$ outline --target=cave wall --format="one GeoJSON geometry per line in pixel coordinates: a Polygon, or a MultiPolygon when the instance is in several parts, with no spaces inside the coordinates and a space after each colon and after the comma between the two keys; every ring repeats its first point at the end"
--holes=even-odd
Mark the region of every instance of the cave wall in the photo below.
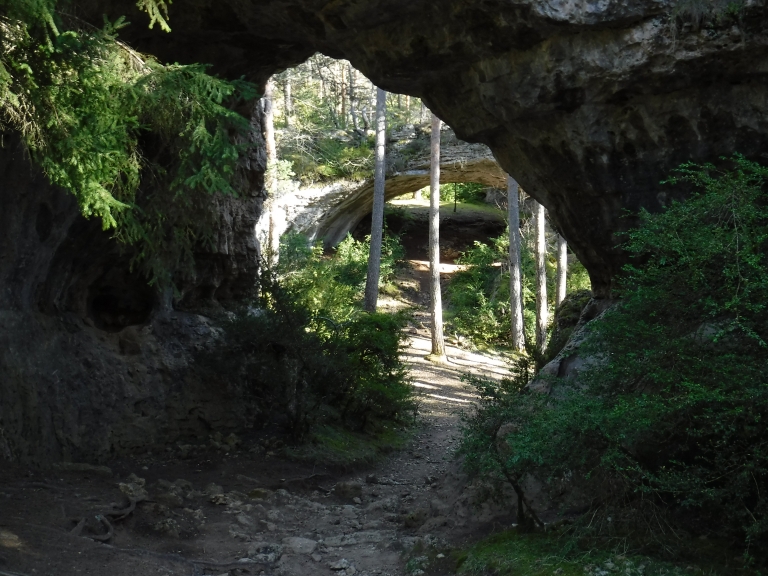
{"type": "Polygon", "coordinates": [[[589,271],[597,296],[609,296],[612,276],[624,262],[618,234],[634,223],[623,214],[643,207],[657,211],[674,192],[659,184],[683,161],[711,162],[737,151],[755,160],[768,161],[768,13],[765,0],[747,0],[740,16],[697,28],[670,17],[675,3],[670,0],[617,0],[597,2],[582,0],[444,0],[272,0],[265,2],[195,0],[171,9],[171,34],[146,29],[131,0],[78,0],[82,12],[99,21],[104,10],[113,17],[126,13],[135,24],[125,35],[133,44],[166,60],[210,62],[219,73],[264,81],[269,74],[300,62],[315,51],[348,59],[383,89],[420,96],[463,140],[488,144],[501,164],[530,194],[546,206],[554,222],[589,271]]]}
{"type": "Polygon", "coordinates": [[[191,368],[197,350],[204,348],[217,336],[210,320],[187,309],[218,308],[223,301],[241,298],[252,290],[258,269],[259,251],[254,232],[263,201],[264,156],[259,113],[255,113],[251,137],[256,147],[240,166],[240,175],[248,185],[248,193],[236,198],[218,198],[211,206],[221,221],[216,247],[199,249],[195,254],[196,270],[181,281],[176,299],[169,290],[159,294],[129,264],[131,252],[118,246],[97,220],[86,220],[79,213],[74,196],[54,187],[30,162],[16,136],[5,134],[0,152],[0,458],[43,465],[59,461],[101,461],[129,452],[144,451],[187,437],[206,437],[211,430],[238,430],[253,425],[258,411],[245,390],[233,389],[228,382],[203,381],[191,368]]]}

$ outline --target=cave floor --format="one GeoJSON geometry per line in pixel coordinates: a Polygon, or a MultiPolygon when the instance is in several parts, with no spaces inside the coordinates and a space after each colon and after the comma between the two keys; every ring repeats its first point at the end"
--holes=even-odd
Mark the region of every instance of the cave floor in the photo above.
{"type": "MultiPolygon", "coordinates": [[[[463,373],[472,372],[499,378],[507,372],[502,356],[483,355],[449,346],[449,364],[437,365],[424,360],[429,350],[428,314],[418,306],[404,355],[420,397],[420,422],[406,447],[369,465],[346,471],[288,460],[262,444],[253,447],[245,440],[230,438],[232,449],[223,438],[219,449],[209,446],[190,455],[188,446],[172,447],[165,452],[111,462],[108,468],[88,467],[42,472],[10,467],[0,470],[0,576],[50,576],[89,575],[110,576],[165,575],[395,575],[424,573],[433,575],[454,574],[455,560],[448,551],[509,525],[514,519],[510,508],[488,502],[476,506],[475,497],[484,491],[465,477],[453,452],[459,432],[459,410],[471,405],[474,396],[459,379],[463,373]],[[119,520],[114,509],[126,507],[126,494],[145,499],[119,520]],[[111,532],[105,542],[96,540],[111,532]]],[[[421,284],[427,269],[414,262],[402,281],[421,284]]],[[[382,307],[399,307],[408,303],[382,298],[382,307]]]]}

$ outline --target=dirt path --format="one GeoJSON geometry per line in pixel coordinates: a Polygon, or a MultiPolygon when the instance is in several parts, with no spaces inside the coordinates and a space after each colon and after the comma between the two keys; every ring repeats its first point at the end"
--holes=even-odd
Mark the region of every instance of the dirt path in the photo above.
{"type": "MultiPolygon", "coordinates": [[[[473,493],[453,456],[459,421],[456,411],[474,400],[459,378],[468,371],[499,378],[506,371],[502,359],[448,347],[449,364],[438,366],[423,360],[429,349],[429,330],[419,325],[411,329],[409,346],[404,352],[415,386],[422,394],[422,424],[409,447],[371,466],[345,475],[273,456],[277,446],[250,446],[236,438],[214,438],[204,446],[169,446],[164,453],[116,462],[109,468],[86,467],[39,474],[16,468],[0,469],[0,576],[49,576],[90,575],[115,576],[276,574],[285,576],[451,574],[454,561],[445,555],[448,549],[511,522],[503,509],[472,505],[473,493]],[[144,499],[121,520],[113,511],[127,502],[126,496],[144,499]],[[112,531],[111,537],[104,543],[93,540],[112,531]]],[[[416,318],[427,325],[423,311],[416,318]]]]}

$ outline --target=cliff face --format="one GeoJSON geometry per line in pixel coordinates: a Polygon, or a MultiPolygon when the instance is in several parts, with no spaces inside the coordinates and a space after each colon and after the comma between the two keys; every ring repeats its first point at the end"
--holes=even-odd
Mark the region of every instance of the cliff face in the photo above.
{"type": "Polygon", "coordinates": [[[112,0],[108,3],[82,0],[81,9],[99,21],[104,10],[112,16],[128,14],[133,24],[128,39],[141,49],[170,60],[211,62],[220,73],[262,80],[275,71],[298,62],[315,51],[346,58],[384,89],[420,96],[463,140],[488,144],[501,165],[520,182],[524,189],[544,204],[591,275],[598,296],[608,295],[612,275],[624,263],[616,234],[632,223],[623,216],[625,210],[658,209],[669,197],[661,182],[682,161],[713,161],[737,151],[755,159],[765,159],[768,141],[768,18],[764,0],[748,0],[740,17],[699,29],[676,24],[669,16],[674,3],[662,0],[573,1],[569,0],[444,0],[272,0],[265,2],[234,0],[199,0],[171,7],[171,35],[146,29],[131,0],[112,0]]]}
{"type": "MultiPolygon", "coordinates": [[[[121,249],[97,221],[80,217],[74,197],[53,186],[30,164],[16,138],[6,135],[0,153],[0,458],[45,464],[63,460],[85,461],[102,460],[121,453],[145,449],[190,435],[205,436],[212,429],[234,429],[252,423],[253,412],[245,391],[231,389],[225,381],[212,386],[189,373],[194,351],[216,337],[205,317],[173,310],[170,294],[159,294],[138,274],[129,269],[130,252],[121,249]]],[[[209,306],[223,300],[242,297],[253,286],[258,267],[258,248],[253,231],[262,206],[264,160],[263,151],[246,159],[240,173],[250,181],[250,195],[220,199],[212,207],[221,223],[216,247],[196,253],[196,270],[180,284],[182,303],[188,306],[209,306]]],[[[256,115],[252,137],[261,142],[260,117],[256,115]]]]}

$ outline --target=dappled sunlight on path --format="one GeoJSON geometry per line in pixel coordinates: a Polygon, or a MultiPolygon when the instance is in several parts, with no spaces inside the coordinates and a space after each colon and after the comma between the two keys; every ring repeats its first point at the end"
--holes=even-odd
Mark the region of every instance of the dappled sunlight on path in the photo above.
{"type": "MultiPolygon", "coordinates": [[[[469,351],[453,346],[446,346],[447,362],[438,364],[426,359],[431,350],[431,341],[428,329],[421,327],[411,331],[407,347],[401,356],[408,365],[413,384],[420,396],[423,408],[433,416],[438,417],[455,416],[456,409],[467,408],[476,397],[470,386],[461,380],[463,376],[470,374],[494,380],[499,380],[508,374],[508,368],[504,358],[497,354],[483,354],[469,351]]],[[[425,316],[422,326],[430,320],[422,311],[416,317],[425,316]]]]}

